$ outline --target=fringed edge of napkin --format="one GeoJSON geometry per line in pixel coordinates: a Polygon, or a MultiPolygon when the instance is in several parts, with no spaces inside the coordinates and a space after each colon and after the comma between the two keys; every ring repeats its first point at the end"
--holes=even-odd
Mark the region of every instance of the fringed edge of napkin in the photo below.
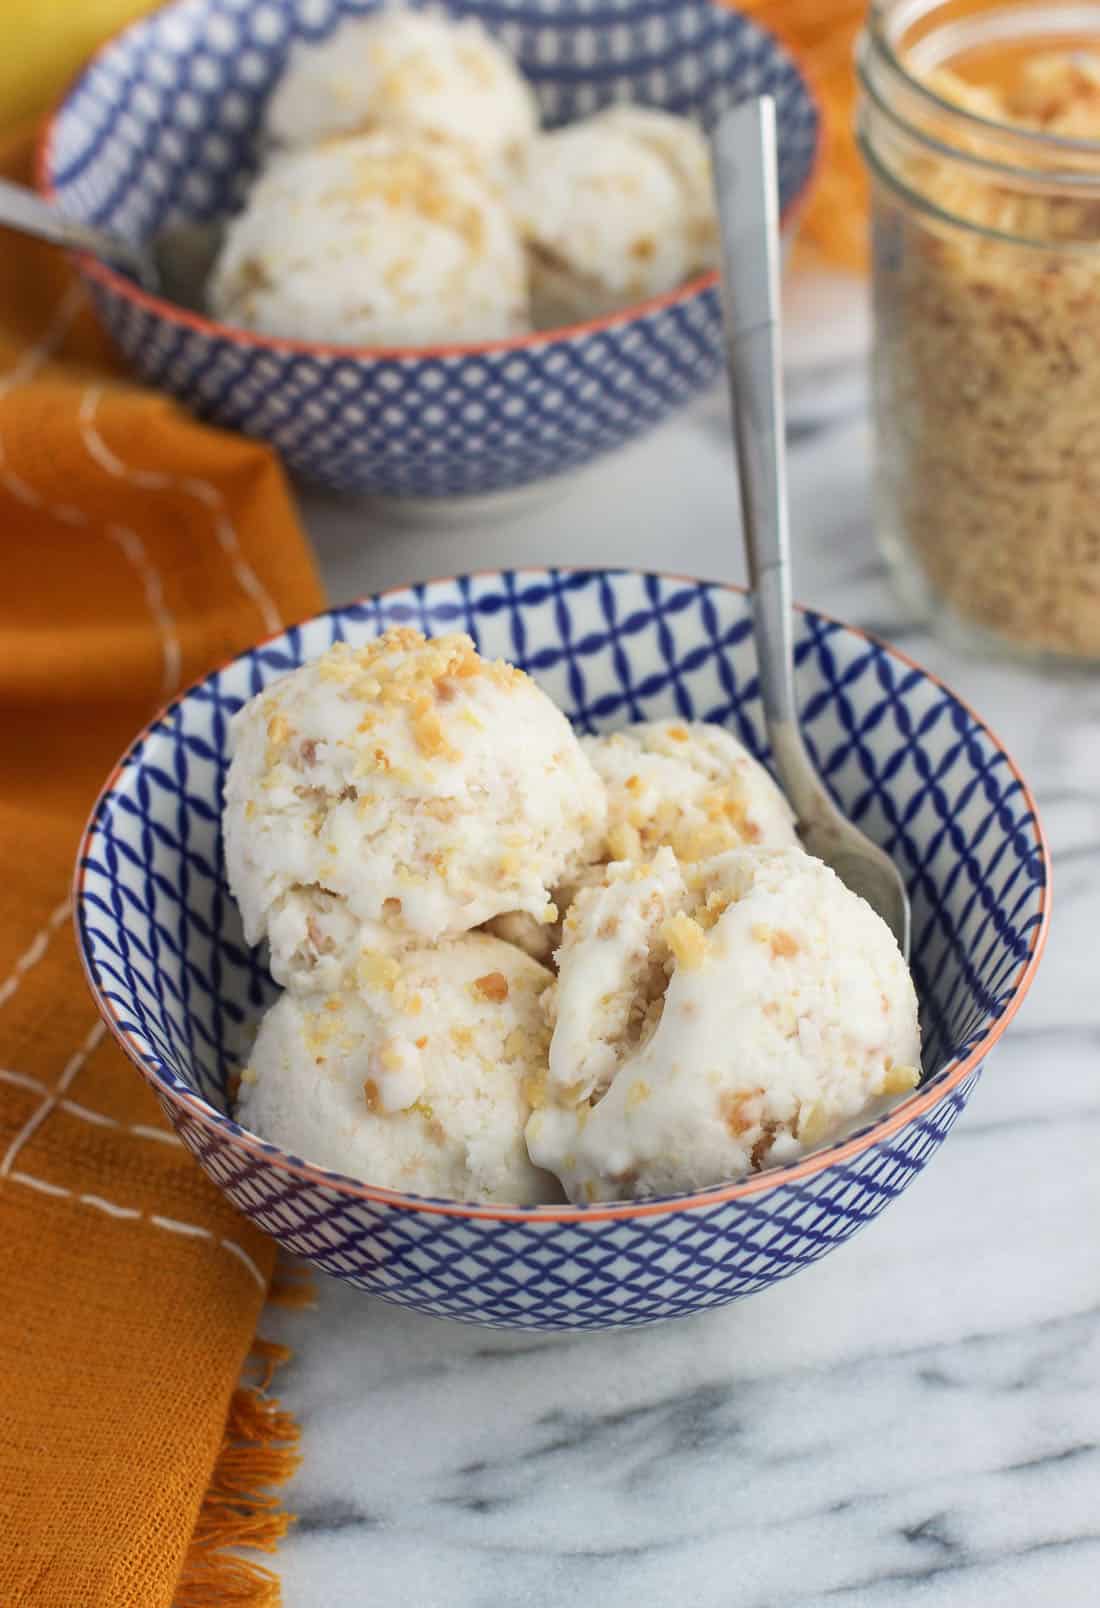
{"type": "MultiPolygon", "coordinates": [[[[251,1347],[247,1365],[255,1382],[241,1385],[233,1392],[221,1445],[175,1593],[173,1608],[278,1608],[282,1601],[279,1577],[258,1561],[239,1556],[238,1548],[273,1553],[296,1518],[282,1507],[278,1489],[290,1480],[300,1463],[298,1422],[269,1391],[276,1374],[294,1355],[289,1347],[257,1336],[251,1347]]],[[[275,1305],[294,1309],[316,1305],[314,1286],[306,1270],[279,1267],[267,1298],[275,1305]]]]}

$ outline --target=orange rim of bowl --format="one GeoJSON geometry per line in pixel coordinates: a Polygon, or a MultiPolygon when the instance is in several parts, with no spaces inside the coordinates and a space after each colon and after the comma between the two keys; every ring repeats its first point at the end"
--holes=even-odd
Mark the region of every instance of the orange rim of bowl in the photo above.
{"type": "MultiPolygon", "coordinates": [[[[267,335],[219,322],[150,293],[116,269],[87,252],[71,252],[81,274],[167,322],[244,347],[290,355],[361,362],[489,356],[498,353],[529,350],[627,325],[658,311],[688,302],[719,284],[718,270],[709,270],[668,291],[589,320],[491,341],[418,346],[361,346],[309,341],[267,335]]],[[[717,0],[708,0],[717,10],[734,12],[753,25],[795,68],[818,121],[814,149],[806,177],[781,212],[781,224],[785,229],[795,225],[819,180],[828,136],[824,107],[814,72],[799,52],[751,15],[717,0]]],[[[129,31],[145,25],[161,10],[167,10],[177,0],[166,0],[163,5],[115,30],[78,69],[52,106],[36,142],[33,167],[35,187],[48,201],[57,199],[52,174],[52,151],[61,113],[85,76],[129,31]]]]}
{"type": "MultiPolygon", "coordinates": [[[[1050,923],[1052,866],[1034,795],[1013,758],[988,725],[947,684],[908,655],[877,636],[806,605],[795,604],[798,613],[811,614],[875,646],[938,687],[962,709],[1002,755],[1020,789],[1043,868],[1038,924],[1033,927],[1028,953],[1016,972],[1011,1000],[967,1055],[937,1072],[930,1087],[913,1094],[863,1132],[815,1152],[790,1165],[688,1194],[590,1205],[541,1205],[529,1206],[438,1200],[374,1186],[290,1157],[288,1153],[244,1129],[234,1132],[223,1126],[227,1119],[196,1093],[168,1086],[120,1022],[113,1003],[106,999],[94,977],[80,926],[86,860],[97,830],[98,816],[136,749],[143,747],[171,712],[208,681],[286,635],[289,624],[199,678],[162,707],[131,742],[101,788],[80,839],[73,883],[74,924],[82,968],[99,1012],[110,1032],[156,1093],[233,1147],[309,1184],[354,1199],[429,1214],[493,1220],[579,1223],[660,1215],[715,1206],[795,1184],[848,1161],[920,1118],[982,1063],[1010,1025],[1031,986],[1044,950],[1050,923]]],[[[552,570],[520,569],[509,572],[517,577],[656,574],[659,579],[718,589],[744,597],[748,588],[677,573],[605,569],[595,566],[559,566],[552,570]]],[[[295,623],[300,627],[327,615],[408,592],[412,583],[382,590],[295,623]]],[[[488,569],[414,583],[425,589],[470,580],[498,577],[504,572],[488,569]]]]}

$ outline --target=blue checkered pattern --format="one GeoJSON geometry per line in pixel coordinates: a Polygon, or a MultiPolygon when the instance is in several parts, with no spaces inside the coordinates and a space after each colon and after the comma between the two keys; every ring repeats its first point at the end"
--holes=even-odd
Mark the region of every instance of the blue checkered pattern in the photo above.
{"type": "Polygon", "coordinates": [[[519,572],[440,581],[341,609],[294,629],[198,685],[138,742],[97,812],[85,849],[79,919],[83,951],[95,984],[188,1146],[239,1207],[287,1247],[379,1295],[429,1312],[497,1325],[567,1328],[643,1323],[708,1307],[753,1292],[817,1259],[880,1212],[923,1166],[961,1111],[978,1071],[960,1081],[955,1070],[1013,1004],[1043,918],[1047,866],[1023,788],[995,740],[950,693],[882,647],[834,622],[806,613],[797,620],[798,689],[808,743],[843,807],[890,852],[907,878],[914,907],[914,970],[925,1016],[924,1088],[943,1092],[930,1109],[886,1139],[871,1125],[859,1154],[746,1197],[615,1219],[577,1207],[563,1223],[532,1207],[505,1219],[436,1213],[414,1199],[365,1201],[316,1168],[307,1179],[272,1163],[277,1147],[244,1148],[225,1109],[225,1078],[272,987],[248,950],[222,872],[218,816],[230,714],[270,680],[341,639],[364,642],[391,624],[409,622],[430,633],[466,628],[487,654],[508,657],[528,669],[581,727],[592,730],[671,715],[720,721],[765,758],[748,604],[740,594],[715,585],[632,572],[519,572]],[[202,1122],[179,1096],[190,1090],[210,1104],[202,1122]]]}
{"type": "MultiPolygon", "coordinates": [[[[183,399],[203,417],[273,442],[290,468],[333,487],[390,494],[439,495],[498,491],[573,469],[630,439],[698,392],[717,372],[721,351],[719,302],[713,287],[679,297],[670,305],[592,332],[474,354],[435,358],[385,358],[278,350],[196,327],[167,308],[155,312],[117,289],[89,279],[95,305],[117,344],[143,378],[183,399]]],[[[373,9],[361,0],[181,0],[128,30],[91,65],[66,99],[54,127],[46,168],[65,211],[141,239],[170,224],[235,210],[258,160],[258,131],[265,98],[294,46],[327,36],[343,18],[373,9]]],[[[547,123],[567,122],[620,98],[669,107],[710,123],[731,102],[762,90],[777,97],[782,200],[792,202],[809,177],[819,138],[817,110],[793,61],[769,36],[744,17],[705,0],[532,0],[509,4],[486,1],[447,9],[476,14],[507,44],[535,84],[547,123]]]]}

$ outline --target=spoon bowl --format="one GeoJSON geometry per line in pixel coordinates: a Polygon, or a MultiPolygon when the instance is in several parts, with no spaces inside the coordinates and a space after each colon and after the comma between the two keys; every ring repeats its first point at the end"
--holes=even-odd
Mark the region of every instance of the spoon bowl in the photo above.
{"type": "Polygon", "coordinates": [[[28,188],[0,178],[0,228],[8,228],[66,249],[92,253],[103,261],[128,271],[145,290],[187,310],[203,310],[205,285],[224,236],[224,221],[217,219],[173,225],[146,241],[133,241],[116,230],[93,226],[69,215],[28,188]]]}

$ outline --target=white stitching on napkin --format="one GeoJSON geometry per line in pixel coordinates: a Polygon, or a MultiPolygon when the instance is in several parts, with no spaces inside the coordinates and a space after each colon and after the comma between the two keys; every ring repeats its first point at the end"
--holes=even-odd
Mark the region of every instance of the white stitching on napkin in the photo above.
{"type": "MultiPolygon", "coordinates": [[[[143,1124],[125,1124],[69,1100],[64,1094],[106,1033],[106,1024],[98,1020],[66,1064],[53,1090],[38,1079],[0,1068],[0,1079],[40,1094],[43,1098],[11,1142],[0,1164],[0,1177],[53,1197],[70,1198],[122,1221],[145,1220],[162,1230],[215,1242],[243,1265],[263,1292],[268,1286],[258,1266],[242,1246],[203,1227],[145,1213],[92,1194],[78,1192],[12,1168],[16,1157],[55,1108],[95,1124],[122,1129],[137,1136],[171,1144],[181,1144],[177,1136],[143,1124]]],[[[163,583],[138,535],[127,526],[107,525],[106,532],[140,577],[149,609],[157,624],[164,660],[164,693],[179,683],[181,656],[174,618],[165,605],[163,583]]],[[[179,488],[203,501],[213,511],[220,545],[229,557],[241,588],[257,603],[269,631],[279,630],[281,622],[271,599],[244,558],[220,493],[205,481],[179,480],[179,488]]],[[[30,379],[60,345],[84,299],[79,284],[68,288],[45,332],[0,379],[0,400],[30,379]]],[[[72,912],[68,897],[54,909],[0,986],[0,1008],[12,997],[28,971],[41,960],[54,933],[72,912]]],[[[91,523],[87,514],[74,504],[47,502],[8,465],[0,437],[0,479],[12,495],[26,506],[40,508],[64,525],[79,526],[91,523]]],[[[110,471],[141,483],[138,472],[130,472],[105,446],[92,424],[99,387],[82,400],[80,419],[82,437],[93,457],[104,463],[93,442],[118,465],[110,471]],[[85,402],[93,398],[85,418],[85,402]]],[[[146,475],[157,487],[174,483],[167,477],[146,475]]]]}
{"type": "MultiPolygon", "coordinates": [[[[95,1125],[107,1127],[131,1133],[136,1136],[179,1147],[183,1147],[183,1141],[169,1129],[160,1129],[144,1124],[124,1123],[113,1117],[86,1107],[66,1098],[58,1102],[58,1108],[79,1119],[95,1125]]],[[[0,1080],[42,1095],[49,1095],[49,1089],[41,1080],[0,1067],[0,1080]]]]}
{"type": "Polygon", "coordinates": [[[59,1102],[71,1082],[106,1034],[106,1026],[104,1022],[97,1020],[81,1045],[66,1064],[54,1089],[48,1093],[13,1139],[0,1163],[0,1178],[8,1175],[18,1154],[59,1102]]]}
{"type": "Polygon", "coordinates": [[[175,1144],[181,1143],[177,1136],[142,1125],[119,1123],[114,1119],[80,1106],[62,1096],[104,1036],[107,1027],[98,1020],[67,1064],[52,1091],[41,1080],[0,1068],[0,1079],[41,1094],[43,1099],[14,1138],[0,1166],[0,1177],[57,1198],[67,1198],[96,1209],[115,1219],[130,1221],[144,1220],[163,1231],[216,1243],[235,1257],[252,1276],[262,1291],[266,1291],[266,1281],[256,1263],[242,1246],[203,1227],[120,1205],[98,1195],[78,1192],[13,1168],[12,1164],[21,1150],[54,1109],[62,1109],[91,1122],[123,1129],[136,1135],[175,1144]]]}
{"type": "Polygon", "coordinates": [[[252,1275],[260,1286],[262,1290],[266,1291],[267,1285],[258,1266],[247,1252],[238,1243],[223,1238],[219,1242],[223,1248],[239,1259],[252,1275]]]}
{"type": "Polygon", "coordinates": [[[178,490],[200,501],[212,514],[219,544],[229,560],[239,586],[257,606],[267,632],[274,633],[281,629],[281,618],[273,600],[243,553],[222,493],[213,483],[196,477],[178,477],[155,471],[134,469],[125,463],[105,442],[96,425],[96,413],[103,393],[101,386],[91,386],[83,393],[79,414],[82,437],[90,455],[107,472],[145,490],[178,490]]]}
{"type": "Polygon", "coordinates": [[[163,583],[160,573],[152,563],[142,540],[132,528],[116,524],[106,526],[106,535],[116,543],[141,579],[148,608],[156,622],[161,639],[163,664],[161,692],[166,696],[179,684],[182,664],[181,649],[174,617],[165,604],[163,583]]]}
{"type": "Polygon", "coordinates": [[[10,1181],[21,1184],[53,1197],[73,1199],[78,1203],[93,1207],[116,1219],[132,1221],[144,1220],[161,1229],[197,1238],[208,1239],[232,1254],[247,1269],[262,1291],[266,1291],[267,1284],[258,1266],[242,1246],[226,1238],[220,1238],[209,1229],[156,1216],[148,1216],[139,1209],[121,1206],[98,1195],[77,1193],[64,1187],[16,1170],[9,1175],[10,1181]]]}
{"type": "MultiPolygon", "coordinates": [[[[163,583],[139,537],[129,528],[119,525],[108,525],[105,533],[119,548],[138,576],[161,640],[163,666],[161,692],[166,697],[180,680],[181,652],[174,619],[165,604],[163,583]]],[[[65,336],[83,300],[79,285],[73,285],[63,298],[45,333],[27,349],[7,375],[0,377],[0,401],[20,385],[26,383],[52,354],[65,336]]],[[[50,502],[19,476],[7,461],[3,440],[0,436],[0,480],[14,497],[28,507],[40,509],[60,523],[74,528],[91,524],[88,514],[75,504],[50,502]]]]}
{"type": "Polygon", "coordinates": [[[42,958],[55,931],[72,913],[71,899],[67,897],[50,914],[44,926],[36,935],[27,949],[16,961],[11,972],[0,986],[0,1007],[5,1005],[18,988],[27,972],[42,958]]]}

